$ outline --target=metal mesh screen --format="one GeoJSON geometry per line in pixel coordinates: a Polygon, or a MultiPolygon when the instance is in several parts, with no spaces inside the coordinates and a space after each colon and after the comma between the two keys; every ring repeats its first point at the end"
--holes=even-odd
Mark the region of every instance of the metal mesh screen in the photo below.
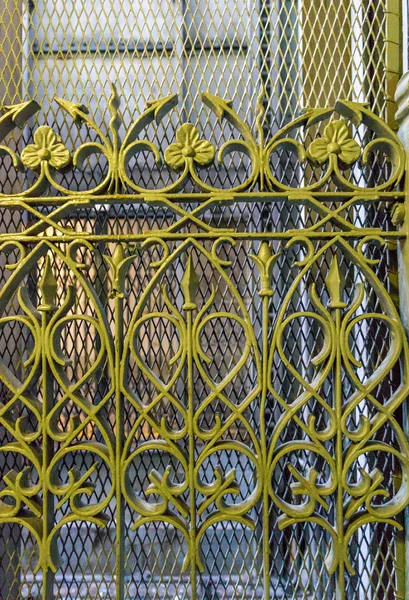
{"type": "MultiPolygon", "coordinates": [[[[185,181],[164,199],[181,193],[174,205],[154,197],[155,192],[173,184],[179,176],[156,162],[147,148],[129,162],[128,179],[154,195],[131,200],[129,190],[69,208],[45,224],[67,189],[78,194],[96,188],[109,174],[109,162],[103,154],[87,156],[82,169],[59,171],[53,185],[32,195],[36,202],[1,208],[0,234],[33,236],[24,240],[25,255],[2,245],[2,285],[19,277],[5,263],[24,262],[46,237],[58,307],[66,303],[69,284],[75,289],[75,299],[59,329],[51,362],[63,351],[64,374],[32,369],[38,339],[24,318],[32,309],[14,293],[2,293],[1,361],[22,384],[2,378],[1,439],[1,510],[12,512],[18,502],[10,491],[10,474],[29,467],[33,494],[25,493],[20,518],[45,519],[44,502],[53,497],[52,521],[59,526],[53,551],[60,559],[53,569],[37,567],[42,551],[35,529],[2,517],[0,528],[0,599],[130,600],[202,598],[208,600],[298,598],[313,600],[397,599],[405,597],[402,535],[389,518],[364,521],[366,497],[374,514],[384,498],[398,496],[406,471],[400,466],[402,407],[370,433],[374,448],[359,457],[337,499],[317,491],[331,479],[331,457],[357,443],[368,422],[384,411],[405,386],[405,349],[390,359],[395,331],[388,326],[396,288],[395,229],[390,223],[391,206],[401,197],[399,185],[386,185],[393,169],[380,148],[363,164],[341,166],[354,191],[342,193],[337,181],[325,181],[313,201],[291,197],[291,191],[317,184],[325,170],[321,163],[299,165],[293,148],[284,145],[269,164],[286,191],[268,194],[258,179],[238,198],[227,191],[252,174],[252,156],[234,153],[206,170],[206,182],[226,199],[195,213],[209,198],[196,180],[185,181]],[[365,297],[350,316],[356,319],[347,336],[354,360],[354,375],[333,369],[314,387],[327,336],[324,314],[336,295],[328,281],[335,256],[341,274],[343,311],[352,305],[360,283],[365,297]],[[333,534],[319,519],[335,524],[342,495],[363,522],[349,537],[346,559],[332,570],[328,556],[333,534]],[[43,491],[44,471],[33,469],[31,459],[13,445],[17,436],[21,444],[33,445],[52,463],[52,454],[62,452],[54,473],[67,492],[43,491]],[[201,354],[183,362],[177,352],[187,334],[189,298],[199,312],[209,303],[209,319],[200,326],[201,354]],[[345,439],[322,432],[332,427],[330,406],[338,385],[345,411],[358,389],[364,394],[350,413],[345,439]],[[272,295],[260,293],[260,272],[254,259],[266,239],[278,257],[270,274],[272,295]],[[39,424],[30,398],[48,405],[58,434],[44,455],[45,429],[30,441],[39,424]],[[283,528],[283,505],[311,503],[317,495],[313,519],[297,519],[283,528]],[[119,302],[112,265],[119,243],[130,260],[119,302]],[[270,472],[254,462],[260,438],[267,449],[292,447],[292,454],[272,455],[270,472]],[[375,227],[389,244],[367,250],[368,263],[361,259],[359,242],[375,227]],[[350,241],[355,254],[328,240],[333,233],[350,231],[345,223],[363,231],[350,241]],[[182,522],[196,520],[201,547],[193,554],[182,522]],[[91,508],[88,519],[74,519],[76,496],[92,508],[101,502],[103,517],[91,508]],[[348,203],[357,188],[382,186],[378,197],[348,203]],[[114,344],[133,333],[120,375],[114,344]],[[240,509],[258,488],[258,480],[270,476],[272,490],[240,509]],[[186,465],[199,464],[197,480],[185,487],[186,465]],[[88,235],[93,251],[68,247],[82,235],[88,235]],[[74,416],[82,423],[64,455],[65,434],[76,427],[74,416]],[[311,451],[308,437],[314,430],[323,449],[320,455],[311,451]],[[311,231],[311,248],[296,240],[304,230],[311,231]],[[258,363],[267,353],[265,344],[275,349],[266,368],[258,363]],[[264,367],[271,375],[271,385],[258,384],[264,367]],[[133,493],[128,493],[114,465],[120,466],[133,493]],[[160,278],[157,274],[166,252],[172,257],[160,278]],[[385,364],[381,379],[372,386],[372,374],[385,364]],[[315,255],[301,278],[302,260],[315,255]],[[25,434],[16,422],[23,417],[28,423],[25,434]],[[90,442],[109,448],[96,454],[90,442]],[[165,505],[149,519],[154,503],[165,505]],[[282,341],[274,341],[278,326],[282,328],[282,341]],[[186,430],[189,413],[197,420],[186,430]],[[300,407],[289,417],[291,404],[300,407]],[[247,331],[252,340],[247,353],[247,331]]],[[[33,133],[44,123],[56,129],[70,152],[100,136],[63,110],[53,96],[84,106],[103,132],[113,122],[112,81],[122,99],[120,137],[151,100],[178,93],[178,108],[146,128],[145,138],[163,150],[175,141],[176,128],[190,120],[218,149],[232,138],[235,122],[224,123],[202,98],[203,91],[231,100],[241,119],[268,141],[310,106],[333,106],[337,98],[365,103],[394,129],[393,90],[400,71],[399,5],[371,0],[310,1],[282,0],[219,2],[195,0],[62,2],[53,0],[20,3],[7,0],[1,6],[0,88],[6,106],[35,98],[42,109],[9,135],[7,144],[18,152],[37,141],[33,133]]],[[[34,308],[44,305],[45,253],[39,252],[22,279],[34,308]]],[[[38,180],[34,169],[18,172],[6,156],[0,169],[4,194],[23,193],[38,180]]],[[[327,135],[319,118],[314,128],[287,134],[302,146],[327,135]]],[[[354,139],[363,146],[377,137],[366,123],[354,123],[354,139]]]]}

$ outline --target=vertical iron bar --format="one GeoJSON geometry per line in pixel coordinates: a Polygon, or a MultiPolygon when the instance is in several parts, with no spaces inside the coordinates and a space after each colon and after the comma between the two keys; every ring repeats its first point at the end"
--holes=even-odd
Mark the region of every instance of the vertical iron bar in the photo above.
{"type": "Polygon", "coordinates": [[[403,61],[402,52],[402,43],[401,17],[403,10],[401,0],[386,0],[385,9],[386,34],[384,38],[385,52],[385,61],[386,113],[385,117],[386,121],[392,128],[397,129],[397,125],[395,120],[396,104],[394,97],[399,79],[402,72],[402,65],[403,61]]]}
{"type": "Polygon", "coordinates": [[[121,488],[121,461],[124,433],[124,413],[123,400],[121,392],[121,360],[123,348],[124,329],[123,324],[123,294],[117,293],[115,297],[115,306],[114,310],[115,320],[115,338],[114,342],[115,354],[115,411],[116,415],[115,422],[116,443],[115,472],[116,512],[116,600],[124,600],[124,581],[125,559],[125,513],[124,500],[121,488]]]}
{"type": "MultiPolygon", "coordinates": [[[[43,497],[43,531],[42,542],[43,546],[42,553],[48,542],[50,534],[54,526],[55,516],[54,496],[49,489],[47,468],[53,458],[54,450],[54,445],[48,434],[47,427],[47,419],[53,407],[54,395],[54,387],[52,375],[48,364],[47,355],[45,350],[47,342],[47,327],[52,307],[45,304],[43,299],[43,305],[38,308],[42,311],[42,324],[41,328],[42,342],[42,426],[42,469],[41,473],[43,497]]],[[[42,595],[42,600],[52,600],[53,596],[54,574],[50,567],[47,554],[47,564],[43,564],[43,572],[42,595]]],[[[44,271],[44,273],[47,269],[47,263],[44,271]]]]}
{"type": "Polygon", "coordinates": [[[269,499],[267,473],[268,475],[267,456],[267,449],[266,426],[265,418],[268,384],[268,353],[269,315],[269,304],[270,296],[266,294],[262,298],[262,393],[260,411],[260,437],[262,457],[262,470],[264,478],[263,487],[263,560],[264,596],[266,600],[269,600],[270,596],[270,530],[269,499]]]}
{"type": "Polygon", "coordinates": [[[198,554],[199,550],[197,542],[197,528],[196,523],[197,513],[196,506],[195,441],[194,416],[195,403],[194,400],[194,387],[193,366],[194,362],[193,349],[193,319],[192,312],[198,308],[194,300],[199,285],[199,281],[193,267],[192,255],[189,255],[186,269],[181,281],[181,285],[185,301],[182,307],[186,314],[187,356],[187,411],[188,449],[189,456],[188,471],[189,495],[189,517],[190,517],[188,546],[191,586],[191,596],[192,600],[197,600],[197,570],[198,554]]]}
{"type": "Polygon", "coordinates": [[[184,122],[189,120],[190,116],[190,111],[187,106],[189,98],[189,85],[191,78],[191,73],[189,78],[187,66],[189,65],[187,58],[187,44],[189,37],[189,32],[191,25],[191,18],[189,18],[188,11],[190,14],[190,5],[189,0],[180,0],[181,22],[180,40],[177,43],[180,48],[180,54],[179,58],[180,62],[179,66],[182,70],[182,74],[180,84],[181,97],[183,98],[183,104],[181,108],[181,117],[184,122]]]}
{"type": "Polygon", "coordinates": [[[189,443],[189,479],[190,501],[190,563],[191,585],[191,594],[192,600],[196,600],[197,596],[196,565],[197,548],[196,545],[196,506],[195,483],[195,443],[193,417],[194,413],[194,391],[193,366],[192,311],[192,307],[186,307],[187,315],[187,338],[188,344],[187,348],[188,356],[187,355],[188,377],[187,387],[188,395],[188,421],[189,443]]]}
{"type": "MultiPolygon", "coordinates": [[[[394,566],[396,573],[396,600],[406,600],[406,590],[405,573],[406,569],[405,550],[405,516],[403,512],[396,518],[397,522],[402,526],[402,530],[397,530],[395,533],[395,538],[394,542],[396,555],[394,562],[394,566]]],[[[400,471],[394,474],[394,489],[399,489],[402,484],[402,475],[400,471]]]]}
{"type": "MultiPolygon", "coordinates": [[[[409,331],[409,230],[408,226],[409,220],[409,182],[406,174],[405,188],[405,201],[403,207],[403,221],[401,224],[401,230],[404,236],[398,246],[398,273],[399,277],[400,315],[407,334],[409,331]]],[[[409,72],[406,72],[401,79],[397,87],[395,98],[398,108],[396,118],[399,125],[399,130],[398,135],[406,151],[406,173],[408,172],[409,164],[409,72]]],[[[409,590],[409,570],[407,567],[409,559],[409,510],[407,507],[404,515],[405,529],[404,533],[405,539],[404,557],[400,562],[405,564],[405,579],[406,591],[409,590]]],[[[409,437],[408,414],[408,405],[407,400],[403,403],[402,410],[404,429],[407,437],[409,437]]],[[[402,545],[397,548],[403,550],[402,545]]]]}
{"type": "MultiPolygon", "coordinates": [[[[336,443],[335,454],[336,458],[337,482],[336,519],[337,540],[340,547],[344,548],[344,514],[343,501],[344,493],[342,481],[343,459],[343,443],[342,420],[342,383],[341,360],[342,360],[340,342],[341,320],[341,307],[335,307],[336,354],[335,359],[334,388],[334,405],[337,431],[336,436],[336,443]]],[[[336,600],[345,600],[345,572],[343,556],[342,554],[337,570],[336,593],[336,600]]]]}

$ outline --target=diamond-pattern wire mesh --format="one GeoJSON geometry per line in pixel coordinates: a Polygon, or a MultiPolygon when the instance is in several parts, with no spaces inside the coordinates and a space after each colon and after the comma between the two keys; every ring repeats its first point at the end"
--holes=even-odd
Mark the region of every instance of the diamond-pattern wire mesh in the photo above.
{"type": "MultiPolygon", "coordinates": [[[[385,5],[381,2],[330,2],[324,11],[321,2],[172,2],[69,2],[45,1],[32,3],[5,2],[1,22],[4,60],[0,66],[0,81],[7,104],[35,97],[43,107],[35,122],[56,126],[71,148],[88,139],[86,131],[65,118],[52,101],[53,94],[85,104],[106,123],[110,80],[116,83],[124,99],[122,108],[126,124],[142,111],[147,100],[175,92],[180,95],[179,107],[165,123],[148,131],[149,139],[157,139],[162,148],[172,141],[177,123],[188,119],[199,126],[207,138],[220,144],[229,137],[230,128],[221,128],[199,99],[204,89],[232,99],[244,118],[254,125],[256,100],[263,87],[266,91],[264,126],[267,137],[306,106],[331,104],[337,96],[368,101],[378,114],[384,114],[386,103],[385,45],[385,5]]],[[[206,599],[259,598],[262,584],[260,569],[262,535],[259,529],[250,534],[235,523],[209,530],[205,540],[206,568],[198,589],[206,599]]],[[[298,526],[284,533],[276,529],[276,511],[271,508],[271,597],[333,598],[334,582],[323,567],[325,536],[318,528],[298,526]]],[[[185,551],[176,534],[154,525],[127,534],[127,593],[130,598],[189,598],[189,582],[180,573],[181,554],[185,551]]],[[[91,525],[68,526],[61,542],[63,566],[57,574],[56,594],[68,599],[110,597],[115,591],[113,547],[114,506],[109,527],[101,532],[91,525]]],[[[360,575],[349,580],[348,591],[351,599],[371,588],[373,598],[394,598],[396,579],[394,567],[395,550],[389,526],[379,525],[367,528],[356,541],[355,557],[361,566],[360,575]]],[[[31,567],[37,550],[15,527],[2,526],[1,538],[8,542],[1,568],[5,581],[15,580],[21,598],[38,597],[42,582],[36,583],[31,567]]],[[[138,212],[118,207],[74,218],[73,227],[101,232],[134,232],[149,227],[163,228],[168,222],[160,210],[143,208],[138,212]]],[[[209,218],[222,224],[259,231],[300,227],[300,212],[288,209],[276,210],[268,204],[263,208],[255,206],[228,208],[209,218]]],[[[260,331],[260,302],[256,292],[256,275],[248,258],[249,244],[237,248],[230,276],[246,298],[256,331],[260,331]]],[[[172,343],[172,333],[159,326],[142,334],[148,344],[146,359],[157,374],[164,372],[172,343]]],[[[76,378],[92,356],[93,333],[72,327],[63,338],[71,350],[76,378]]],[[[308,371],[308,352],[315,353],[306,322],[289,335],[287,343],[300,370],[308,371]]],[[[218,362],[213,371],[223,373],[235,356],[226,352],[226,344],[240,344],[237,332],[220,332],[207,340],[218,362]]],[[[108,274],[101,256],[104,250],[102,242],[89,274],[108,313],[108,274]]],[[[7,348],[6,361],[20,367],[25,332],[3,328],[0,334],[7,348]]],[[[131,271],[129,279],[130,296],[127,320],[138,295],[152,276],[145,264],[131,271]]],[[[294,256],[288,255],[276,273],[277,290],[274,301],[279,302],[289,285],[294,256]]],[[[69,184],[81,188],[100,179],[104,164],[93,163],[81,174],[70,175],[69,184]]],[[[365,365],[375,364],[384,351],[381,346],[370,353],[364,339],[368,332],[356,331],[356,344],[365,355],[365,365]]],[[[201,292],[204,298],[217,277],[197,256],[195,267],[201,278],[201,292]]],[[[102,370],[86,391],[96,403],[110,387],[107,376],[102,370]]],[[[147,459],[134,473],[136,485],[142,486],[151,467],[166,468],[166,458],[147,459]]],[[[277,368],[276,387],[279,393],[297,393],[290,375],[277,368]]],[[[387,213],[381,209],[356,216],[359,224],[386,223],[387,213]]],[[[180,274],[183,261],[168,273],[169,288],[180,303],[180,274]]],[[[141,395],[153,393],[135,368],[130,370],[131,383],[141,395]]],[[[149,163],[141,175],[152,188],[165,176],[149,163]]],[[[311,276],[322,290],[330,256],[326,257],[311,276]]],[[[232,395],[254,384],[250,367],[231,390],[232,395]]],[[[25,227],[25,217],[12,219],[4,210],[3,229],[25,227]]],[[[103,469],[97,472],[95,498],[110,481],[103,469]]],[[[291,310],[307,310],[308,300],[303,292],[293,299],[291,310]]],[[[282,169],[298,184],[299,172],[291,169],[291,160],[282,157],[282,169]]],[[[54,266],[63,290],[70,275],[58,262],[54,266]]],[[[228,312],[233,306],[219,288],[216,304],[228,312]]],[[[5,161],[1,178],[12,187],[16,184],[5,161]]],[[[390,253],[383,253],[378,269],[385,279],[390,253]]],[[[222,184],[235,179],[233,171],[213,174],[222,184]]],[[[17,587],[9,584],[4,600],[15,600],[17,587]]],[[[278,475],[277,487],[289,485],[284,469],[278,475]]],[[[21,133],[25,143],[31,141],[33,124],[21,133]]],[[[243,464],[243,481],[249,490],[252,484],[243,464]]],[[[373,331],[370,336],[376,346],[383,332],[373,331]]],[[[115,425],[115,414],[107,404],[107,418],[115,425]]],[[[257,407],[248,415],[257,428],[257,407]]],[[[151,309],[161,306],[159,293],[152,301],[151,309]]],[[[14,456],[8,455],[6,470],[13,467],[14,456]]],[[[133,419],[131,406],[126,408],[126,421],[133,419]]],[[[140,432],[141,439],[152,434],[148,427],[140,432]]],[[[379,463],[381,470],[393,470],[393,465],[379,463]]],[[[87,457],[78,457],[78,465],[87,465],[87,457]]],[[[226,464],[235,465],[236,457],[226,457],[226,464]]],[[[90,309],[83,298],[79,302],[85,312],[90,309]]],[[[288,439],[298,437],[296,429],[288,432],[288,439]]],[[[271,409],[271,428],[278,415],[271,409]]],[[[231,434],[240,440],[240,427],[231,434]]],[[[128,509],[127,520],[135,518],[128,509]]],[[[380,434],[390,439],[387,429],[380,434]]],[[[91,438],[99,433],[89,430],[91,438]]]]}

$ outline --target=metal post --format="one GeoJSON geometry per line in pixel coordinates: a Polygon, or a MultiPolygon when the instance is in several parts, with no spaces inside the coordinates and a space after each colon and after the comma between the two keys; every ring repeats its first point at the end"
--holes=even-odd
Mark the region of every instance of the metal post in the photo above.
{"type": "MultiPolygon", "coordinates": [[[[406,178],[405,185],[405,199],[404,204],[397,206],[394,212],[394,221],[396,225],[400,226],[402,231],[406,235],[398,242],[398,268],[399,282],[400,312],[403,324],[407,332],[409,332],[409,255],[408,222],[407,216],[409,213],[409,186],[406,178]]],[[[398,84],[395,97],[398,109],[395,117],[399,126],[398,135],[406,150],[406,169],[408,168],[409,160],[409,72],[406,72],[401,79],[398,84]]],[[[409,555],[409,512],[407,507],[405,514],[405,544],[397,543],[397,551],[405,552],[405,556],[397,556],[397,565],[408,565],[409,555]]],[[[401,586],[406,588],[399,591],[399,597],[406,598],[406,592],[409,588],[409,570],[406,569],[405,577],[400,577],[401,586]]],[[[403,405],[403,420],[406,425],[406,433],[408,436],[409,430],[408,431],[407,405],[403,405]]]]}

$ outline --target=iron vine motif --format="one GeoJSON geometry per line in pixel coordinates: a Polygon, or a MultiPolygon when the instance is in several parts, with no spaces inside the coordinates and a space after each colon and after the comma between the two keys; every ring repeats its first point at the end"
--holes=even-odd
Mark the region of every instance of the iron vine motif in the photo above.
{"type": "MultiPolygon", "coordinates": [[[[255,507],[263,505],[265,589],[269,589],[268,507],[273,504],[280,512],[278,527],[286,528],[298,523],[315,523],[328,533],[327,572],[337,574],[339,598],[345,597],[345,576],[354,569],[347,551],[354,532],[370,523],[382,522],[401,527],[396,518],[409,502],[409,445],[396,414],[407,396],[409,359],[406,336],[395,305],[374,269],[376,261],[365,254],[365,246],[401,237],[402,232],[360,227],[347,217],[348,209],[384,200],[400,202],[405,153],[394,133],[365,106],[342,100],[329,109],[310,109],[264,142],[259,101],[255,136],[228,102],[204,92],[202,101],[222,120],[227,120],[242,136],[228,141],[219,150],[191,124],[183,124],[163,153],[149,140],[139,138],[145,126],[160,120],[177,104],[175,95],[151,103],[119,140],[119,103],[113,87],[108,132],[103,132],[82,106],[59,98],[57,102],[75,121],[93,131],[97,137],[71,152],[59,135],[46,125],[35,130],[33,142],[19,154],[2,145],[15,167],[37,171],[38,177],[29,188],[17,194],[2,193],[1,202],[8,208],[27,211],[35,221],[23,231],[1,234],[0,252],[16,257],[8,263],[9,276],[0,292],[0,326],[22,325],[33,339],[21,375],[3,360],[0,364],[0,380],[8,394],[0,409],[0,423],[12,439],[0,452],[21,455],[24,467],[4,474],[0,498],[0,523],[16,523],[32,532],[39,549],[36,569],[42,569],[52,598],[52,573],[59,569],[58,536],[67,522],[91,522],[100,528],[108,525],[107,509],[116,498],[116,530],[120,539],[125,505],[134,509],[133,529],[158,521],[180,532],[187,549],[181,570],[190,573],[193,598],[197,597],[196,577],[206,567],[200,549],[205,532],[219,522],[238,522],[247,528],[255,528],[255,507]],[[160,229],[117,235],[72,232],[63,219],[80,207],[103,202],[138,203],[169,209],[175,220],[160,229]],[[242,208],[251,201],[281,202],[315,211],[319,219],[298,230],[250,232],[209,224],[205,217],[206,209],[235,202],[242,208]],[[218,321],[240,330],[241,355],[219,379],[209,371],[210,358],[203,346],[204,331],[218,321]],[[169,378],[160,379],[140,351],[139,331],[159,320],[174,329],[177,346],[169,360],[169,378]],[[359,376],[361,364],[351,344],[352,330],[366,321],[381,322],[387,333],[388,350],[368,378],[359,376]],[[233,248],[242,241],[257,278],[261,317],[260,341],[248,308],[231,276],[233,248]],[[317,355],[309,357],[309,374],[298,372],[283,345],[288,331],[300,320],[312,321],[324,340],[317,355]],[[162,189],[148,190],[131,180],[127,167],[132,156],[148,151],[178,173],[177,179],[162,189]],[[199,168],[208,167],[216,156],[220,164],[233,151],[248,156],[251,172],[242,183],[221,191],[199,177],[199,168]],[[272,167],[270,156],[285,147],[301,162],[325,167],[317,181],[295,188],[283,183],[272,167]],[[96,187],[80,192],[62,187],[56,176],[61,169],[78,168],[95,153],[103,154],[109,164],[105,177],[96,187]],[[64,350],[64,329],[74,322],[89,330],[95,349],[94,361],[77,377],[64,350]],[[103,257],[110,275],[109,301],[114,315],[112,330],[83,255],[94,254],[99,240],[111,245],[103,257]],[[213,467],[210,480],[202,474],[209,459],[227,452],[245,456],[252,466],[255,486],[244,496],[235,468],[213,467]],[[347,174],[364,166],[373,152],[381,152],[390,163],[386,179],[373,187],[356,185],[347,174]],[[276,296],[277,266],[281,256],[295,247],[302,249],[291,267],[296,273],[272,320],[271,303],[276,296]],[[139,259],[149,264],[149,281],[139,293],[130,321],[124,325],[129,270],[139,259]],[[309,285],[309,310],[292,310],[292,300],[325,254],[331,254],[331,264],[325,275],[325,290],[309,285]],[[129,472],[143,455],[154,451],[170,457],[166,470],[150,469],[144,490],[135,490],[129,472]],[[400,469],[401,483],[392,490],[378,469],[369,470],[364,459],[373,453],[391,453],[400,469]],[[231,310],[219,310],[214,287],[201,296],[198,257],[210,266],[231,302],[231,310]],[[299,393],[290,401],[277,392],[274,382],[277,361],[297,382],[299,393]],[[251,362],[255,380],[239,401],[234,402],[227,391],[251,362]],[[398,364],[403,374],[399,385],[382,404],[377,397],[378,386],[398,364]],[[84,392],[99,368],[105,370],[109,384],[96,405],[84,392]],[[329,120],[322,135],[303,144],[289,133],[331,119],[335,110],[342,118],[329,120]],[[131,361],[151,388],[150,401],[142,401],[127,376],[131,361]],[[179,304],[163,282],[177,260],[185,261],[177,284],[183,299],[179,304]],[[93,457],[91,464],[62,473],[62,462],[79,451],[93,457]],[[110,475],[110,482],[97,502],[91,501],[101,463],[110,475]],[[196,204],[191,210],[178,204],[179,192],[189,178],[202,192],[183,196],[196,204]],[[359,275],[353,294],[347,292],[341,264],[348,260],[359,275]],[[352,137],[352,128],[363,124],[375,134],[363,149],[352,137]],[[322,468],[304,468],[293,459],[300,451],[312,455],[322,468]],[[289,482],[283,493],[274,483],[275,470],[284,462],[289,482]],[[26,286],[28,273],[37,267],[42,273],[33,299],[26,286]],[[377,434],[386,424],[394,431],[394,447],[378,439],[377,434]],[[195,398],[194,373],[199,374],[207,394],[200,403],[195,398]],[[57,284],[56,263],[69,272],[72,286],[57,284]],[[132,407],[134,418],[127,430],[123,421],[123,402],[132,407]],[[272,404],[279,412],[268,432],[265,409],[272,404]],[[377,296],[379,311],[367,310],[368,289],[377,296]],[[247,413],[257,403],[259,419],[257,432],[247,413]],[[299,438],[283,442],[287,430],[295,424],[299,438]],[[106,419],[105,408],[114,405],[115,427],[106,419]],[[242,429],[244,442],[230,435],[233,426],[242,429]],[[149,309],[151,297],[161,298],[162,308],[149,309]],[[174,418],[158,415],[159,406],[166,405],[174,418]],[[137,432],[148,426],[151,438],[143,441],[137,432]],[[355,423],[356,409],[364,404],[367,412],[355,423]],[[50,199],[41,195],[49,185],[57,194],[50,199]],[[82,312],[78,297],[85,297],[90,311],[82,312]],[[17,314],[6,313],[13,301],[18,303],[17,314]],[[146,259],[151,248],[158,250],[158,259],[146,259]],[[214,417],[211,425],[203,417],[210,410],[214,417]],[[313,400],[318,414],[305,410],[313,400]],[[353,391],[345,393],[345,378],[353,391]],[[183,399],[174,390],[183,387],[183,399]]],[[[2,138],[27,121],[39,107],[33,102],[3,108],[0,129],[2,138]]],[[[123,549],[117,544],[118,581],[123,581],[123,549]]],[[[400,225],[404,218],[399,203],[394,211],[400,225]]]]}

